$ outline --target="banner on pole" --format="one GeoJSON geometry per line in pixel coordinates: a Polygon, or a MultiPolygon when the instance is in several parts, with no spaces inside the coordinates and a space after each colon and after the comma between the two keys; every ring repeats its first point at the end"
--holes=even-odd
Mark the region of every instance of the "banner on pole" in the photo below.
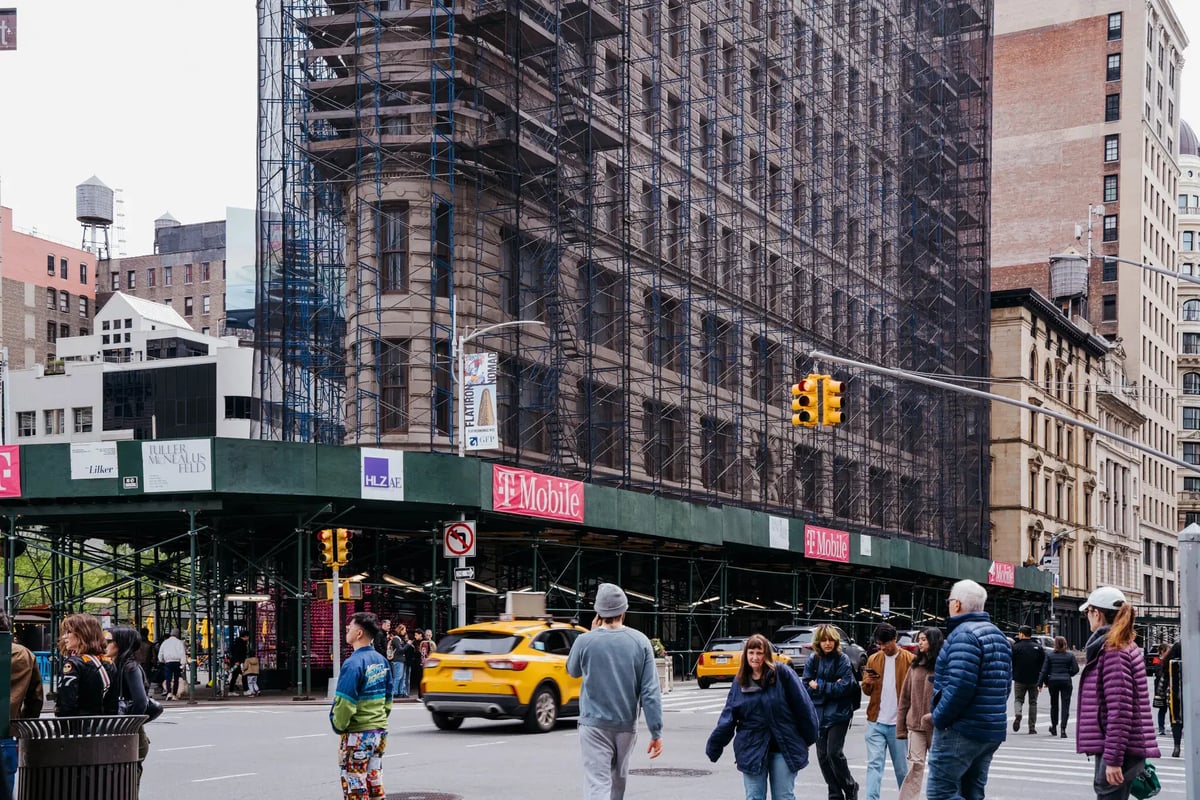
{"type": "Polygon", "coordinates": [[[463,361],[463,403],[465,450],[472,451],[496,449],[500,446],[496,399],[497,357],[495,353],[465,354],[463,361]]]}

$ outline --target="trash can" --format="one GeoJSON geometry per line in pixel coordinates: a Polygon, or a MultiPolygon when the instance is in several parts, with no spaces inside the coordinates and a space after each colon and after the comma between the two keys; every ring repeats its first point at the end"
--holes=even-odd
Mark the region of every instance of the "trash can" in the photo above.
{"type": "Polygon", "coordinates": [[[138,800],[138,760],[139,730],[148,717],[141,716],[93,716],[13,720],[19,742],[18,796],[25,800],[138,800]]]}

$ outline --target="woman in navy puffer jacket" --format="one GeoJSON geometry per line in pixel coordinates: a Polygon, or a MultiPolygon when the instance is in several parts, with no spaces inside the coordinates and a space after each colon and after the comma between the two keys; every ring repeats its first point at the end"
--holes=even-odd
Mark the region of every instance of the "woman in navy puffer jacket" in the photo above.
{"type": "Polygon", "coordinates": [[[773,660],[771,645],[764,636],[755,633],[744,644],[741,664],[718,722],[707,743],[706,754],[715,764],[728,742],[733,738],[736,766],[742,773],[747,800],[765,800],[769,780],[773,800],[794,800],[795,774],[808,765],[808,748],[817,739],[818,721],[814,708],[793,670],[785,665],[778,667],[773,660]]]}
{"type": "Polygon", "coordinates": [[[820,730],[816,744],[818,760],[828,791],[828,800],[857,800],[859,786],[852,776],[844,752],[845,737],[854,712],[850,694],[860,691],[849,658],[842,652],[839,631],[832,625],[820,625],[813,634],[813,653],[805,664],[803,680],[820,718],[820,730]]]}
{"type": "Polygon", "coordinates": [[[1112,587],[1101,587],[1092,592],[1083,607],[1093,632],[1085,647],[1087,661],[1082,671],[1077,712],[1077,752],[1095,757],[1094,789],[1098,800],[1129,800],[1131,783],[1144,771],[1146,758],[1159,757],[1142,650],[1134,643],[1134,611],[1121,591],[1112,587]]]}

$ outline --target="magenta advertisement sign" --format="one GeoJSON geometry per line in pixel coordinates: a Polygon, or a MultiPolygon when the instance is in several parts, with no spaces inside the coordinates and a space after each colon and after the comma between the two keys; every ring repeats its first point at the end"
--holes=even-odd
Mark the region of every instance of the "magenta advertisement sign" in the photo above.
{"type": "Polygon", "coordinates": [[[539,474],[531,471],[500,466],[493,466],[493,507],[496,511],[565,521],[584,522],[584,486],[582,482],[539,474]]]}
{"type": "Polygon", "coordinates": [[[804,532],[805,557],[820,560],[848,563],[850,559],[850,534],[845,531],[830,529],[809,525],[805,525],[804,532]]]}

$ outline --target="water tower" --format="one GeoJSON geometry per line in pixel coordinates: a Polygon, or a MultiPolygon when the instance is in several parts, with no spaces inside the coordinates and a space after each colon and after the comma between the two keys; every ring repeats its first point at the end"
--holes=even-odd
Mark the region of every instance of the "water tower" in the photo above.
{"type": "Polygon", "coordinates": [[[1087,317],[1087,301],[1089,262],[1087,256],[1073,248],[1068,248],[1065,252],[1049,256],[1051,297],[1068,318],[1074,316],[1087,317]]]}
{"type": "Polygon", "coordinates": [[[109,258],[109,230],[114,220],[114,192],[94,175],[86,181],[76,186],[76,202],[77,220],[83,225],[83,239],[82,248],[94,254],[100,261],[109,258]]]}

